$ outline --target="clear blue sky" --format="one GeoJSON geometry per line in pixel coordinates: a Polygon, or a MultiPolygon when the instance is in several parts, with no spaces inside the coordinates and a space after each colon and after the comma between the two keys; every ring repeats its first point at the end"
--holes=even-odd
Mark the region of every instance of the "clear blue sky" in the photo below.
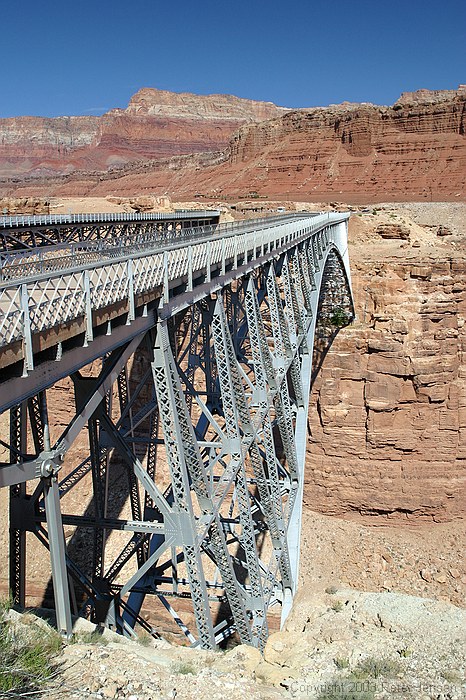
{"type": "Polygon", "coordinates": [[[401,92],[422,88],[451,89],[466,81],[466,0],[198,0],[164,2],[154,0],[4,0],[0,22],[0,117],[27,115],[45,116],[99,114],[114,107],[125,107],[130,97],[142,86],[200,94],[227,93],[293,107],[325,105],[346,100],[392,104],[401,92]]]}

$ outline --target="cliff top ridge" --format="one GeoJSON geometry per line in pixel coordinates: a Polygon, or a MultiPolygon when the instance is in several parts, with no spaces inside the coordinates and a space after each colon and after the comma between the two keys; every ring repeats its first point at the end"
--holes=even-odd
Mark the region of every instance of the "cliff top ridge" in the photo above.
{"type": "Polygon", "coordinates": [[[108,114],[125,114],[143,116],[176,117],[195,119],[251,120],[252,121],[272,118],[280,115],[287,111],[287,108],[277,106],[273,103],[247,99],[225,94],[218,94],[200,95],[192,93],[180,93],[152,88],[142,88],[132,96],[126,109],[122,110],[118,109],[112,110],[108,114]]]}

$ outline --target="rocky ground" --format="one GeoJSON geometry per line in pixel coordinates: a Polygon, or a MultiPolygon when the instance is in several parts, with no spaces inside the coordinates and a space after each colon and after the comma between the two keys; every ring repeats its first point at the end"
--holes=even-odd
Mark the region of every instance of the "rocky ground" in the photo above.
{"type": "MultiPolygon", "coordinates": [[[[53,660],[53,675],[42,689],[42,694],[48,698],[83,700],[110,698],[123,700],[192,700],[221,700],[227,695],[232,698],[302,698],[371,700],[397,697],[409,700],[460,700],[465,697],[466,611],[445,603],[397,593],[363,593],[347,587],[332,586],[312,597],[304,587],[295,602],[293,611],[284,629],[270,635],[262,657],[258,650],[241,645],[222,653],[169,646],[166,642],[143,638],[141,643],[126,640],[108,631],[99,636],[85,620],[77,622],[73,642],[64,644],[53,660]]],[[[24,635],[38,634],[33,629],[39,627],[44,637],[49,634],[42,621],[29,614],[20,622],[15,611],[9,613],[10,624],[24,635]]]]}

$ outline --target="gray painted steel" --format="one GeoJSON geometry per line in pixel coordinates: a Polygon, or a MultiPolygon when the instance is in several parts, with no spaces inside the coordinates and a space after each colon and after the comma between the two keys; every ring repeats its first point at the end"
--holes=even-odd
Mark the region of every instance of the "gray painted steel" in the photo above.
{"type": "Polygon", "coordinates": [[[180,210],[173,213],[128,213],[60,214],[29,216],[0,216],[0,250],[5,252],[21,250],[32,252],[35,248],[73,242],[84,242],[105,239],[115,236],[131,235],[132,237],[157,231],[164,232],[214,224],[218,224],[220,212],[216,210],[180,210]]]}
{"type": "Polygon", "coordinates": [[[0,286],[0,354],[4,367],[0,374],[1,411],[10,410],[10,434],[0,438],[8,448],[9,462],[0,465],[0,486],[10,486],[10,583],[16,600],[25,601],[25,531],[33,532],[50,550],[58,626],[65,635],[70,633],[70,602],[96,619],[130,636],[136,623],[154,632],[139,614],[146,595],[156,596],[192,644],[211,648],[236,631],[241,642],[263,648],[268,634],[268,610],[279,603],[285,620],[297,585],[308,408],[316,323],[337,311],[347,323],[353,316],[347,242],[347,214],[299,215],[212,229],[118,246],[111,242],[57,256],[55,248],[32,263],[29,255],[3,261],[9,277],[0,286]],[[70,375],[74,414],[60,437],[50,445],[47,400],[58,380],[70,375]],[[69,513],[69,494],[86,483],[92,487],[92,505],[69,513]],[[81,464],[67,464],[72,447],[86,436],[88,451],[81,464]],[[73,552],[86,532],[89,561],[78,564],[73,552]],[[109,533],[120,533],[121,550],[112,556],[107,545],[109,533]],[[65,550],[62,524],[76,528],[65,550]],[[55,348],[49,337],[59,337],[55,348]]]}

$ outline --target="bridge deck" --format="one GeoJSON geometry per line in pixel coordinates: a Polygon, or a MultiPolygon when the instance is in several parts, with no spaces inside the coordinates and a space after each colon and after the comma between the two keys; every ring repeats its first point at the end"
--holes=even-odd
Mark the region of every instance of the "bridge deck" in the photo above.
{"type": "MultiPolygon", "coordinates": [[[[99,335],[125,323],[126,332],[119,331],[120,342],[133,335],[132,324],[141,316],[145,316],[161,297],[172,313],[234,277],[239,277],[245,273],[245,269],[262,265],[265,259],[276,255],[279,248],[319,230],[328,223],[328,215],[313,216],[306,213],[256,219],[250,221],[146,234],[80,243],[71,243],[11,253],[3,256],[0,273],[0,382],[3,386],[0,410],[20,400],[23,382],[17,382],[43,362],[51,360],[51,348],[61,357],[64,348],[85,347],[99,335]]],[[[63,368],[55,365],[55,377],[61,375],[63,368]]]]}

